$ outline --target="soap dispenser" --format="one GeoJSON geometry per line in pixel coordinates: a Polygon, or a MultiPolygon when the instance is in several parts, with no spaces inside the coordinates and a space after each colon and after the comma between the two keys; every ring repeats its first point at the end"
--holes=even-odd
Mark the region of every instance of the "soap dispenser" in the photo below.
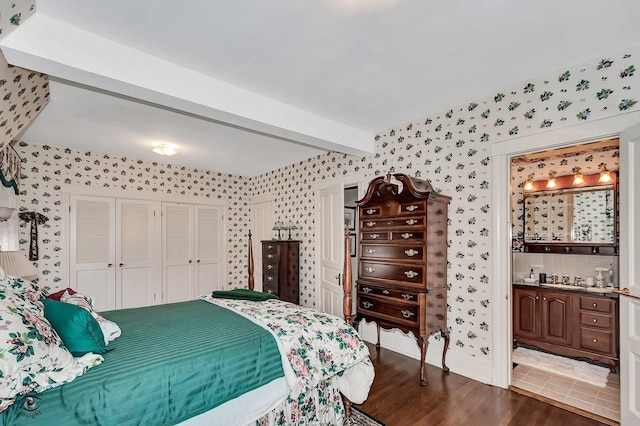
{"type": "Polygon", "coordinates": [[[529,278],[533,280],[535,280],[535,276],[533,267],[531,267],[530,274],[529,278]]]}

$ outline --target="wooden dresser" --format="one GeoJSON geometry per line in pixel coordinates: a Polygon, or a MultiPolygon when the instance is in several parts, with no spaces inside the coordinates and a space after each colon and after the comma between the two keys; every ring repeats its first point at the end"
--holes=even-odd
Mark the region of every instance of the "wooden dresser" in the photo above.
{"type": "Polygon", "coordinates": [[[446,372],[445,358],[449,343],[447,324],[447,213],[450,197],[435,193],[431,185],[426,181],[398,173],[392,176],[399,183],[393,183],[390,175],[372,180],[363,199],[357,201],[359,225],[359,270],[357,282],[357,309],[354,322],[357,326],[360,320],[375,321],[378,328],[377,348],[380,348],[380,328],[391,329],[397,328],[405,332],[411,332],[416,336],[421,352],[420,382],[425,385],[425,359],[429,335],[439,331],[444,339],[442,366],[446,372]]]}
{"type": "Polygon", "coordinates": [[[262,242],[263,286],[263,291],[277,295],[281,300],[299,304],[299,253],[300,241],[288,240],[267,240],[262,242]]]}

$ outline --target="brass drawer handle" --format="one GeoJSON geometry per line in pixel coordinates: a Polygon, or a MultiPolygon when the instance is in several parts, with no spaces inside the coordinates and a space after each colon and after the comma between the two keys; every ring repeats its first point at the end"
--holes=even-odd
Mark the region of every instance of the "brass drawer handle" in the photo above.
{"type": "Polygon", "coordinates": [[[272,245],[268,245],[267,248],[270,249],[274,247],[272,245]]]}
{"type": "Polygon", "coordinates": [[[373,307],[373,303],[367,301],[363,301],[363,303],[362,304],[365,309],[369,309],[369,308],[373,307]]]}
{"type": "Polygon", "coordinates": [[[269,264],[267,266],[268,269],[273,269],[273,265],[269,264]]]}
{"type": "Polygon", "coordinates": [[[273,255],[272,254],[268,254],[267,257],[269,258],[273,258],[273,255]]]}
{"type": "Polygon", "coordinates": [[[389,291],[385,289],[382,293],[386,295],[390,294],[389,293],[389,291]]]}
{"type": "Polygon", "coordinates": [[[405,220],[407,221],[405,222],[409,225],[413,225],[419,222],[417,221],[419,220],[414,219],[405,220]]]}
{"type": "Polygon", "coordinates": [[[273,290],[269,289],[267,289],[267,293],[272,294],[273,292],[273,290]]]}
{"type": "Polygon", "coordinates": [[[368,222],[365,224],[369,227],[371,227],[375,226],[376,222],[368,222]]]}
{"type": "Polygon", "coordinates": [[[416,205],[409,205],[411,206],[407,206],[406,210],[412,212],[415,210],[416,210],[420,207],[416,205]]]}
{"type": "Polygon", "coordinates": [[[406,250],[405,253],[407,256],[412,257],[418,254],[420,252],[412,249],[408,249],[410,250],[406,250]]]}
{"type": "Polygon", "coordinates": [[[375,272],[375,268],[369,267],[368,266],[365,270],[370,273],[371,273],[375,272]]]}
{"type": "Polygon", "coordinates": [[[268,281],[272,281],[273,279],[273,277],[272,276],[268,276],[267,279],[268,281]]]}
{"type": "Polygon", "coordinates": [[[592,305],[593,307],[597,307],[597,303],[593,303],[592,305]]]}
{"type": "Polygon", "coordinates": [[[406,301],[412,300],[413,299],[413,295],[407,294],[402,294],[402,298],[406,301]]]}
{"type": "Polygon", "coordinates": [[[410,279],[415,277],[419,275],[417,272],[413,271],[409,270],[411,271],[405,271],[404,274],[410,279]]]}
{"type": "Polygon", "coordinates": [[[371,292],[372,290],[371,288],[367,287],[363,287],[362,290],[363,293],[367,294],[371,292]]]}
{"type": "Polygon", "coordinates": [[[598,320],[594,318],[592,321],[594,322],[592,323],[596,323],[597,321],[598,320]]]}
{"type": "Polygon", "coordinates": [[[369,254],[373,254],[377,251],[374,249],[370,249],[372,248],[366,250],[369,254]]]}
{"type": "Polygon", "coordinates": [[[405,233],[401,235],[403,239],[409,239],[414,236],[413,235],[412,233],[405,233]]]}
{"type": "Polygon", "coordinates": [[[370,239],[376,239],[380,237],[380,234],[371,234],[370,237],[370,239]]]}
{"type": "Polygon", "coordinates": [[[415,315],[414,313],[408,310],[402,310],[401,312],[403,317],[406,318],[410,318],[410,317],[415,315]]]}
{"type": "Polygon", "coordinates": [[[593,343],[597,343],[597,339],[593,339],[593,343]]]}
{"type": "Polygon", "coordinates": [[[365,211],[367,212],[366,213],[370,215],[375,214],[376,212],[376,210],[374,209],[369,209],[365,211]]]}

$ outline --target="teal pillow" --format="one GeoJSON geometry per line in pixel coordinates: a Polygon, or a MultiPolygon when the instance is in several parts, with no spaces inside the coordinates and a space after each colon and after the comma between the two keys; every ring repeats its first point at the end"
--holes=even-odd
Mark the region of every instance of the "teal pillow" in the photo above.
{"type": "Polygon", "coordinates": [[[102,354],[108,351],[104,340],[104,336],[99,324],[89,311],[81,307],[71,304],[48,299],[44,299],[44,313],[46,318],[51,324],[58,334],[67,348],[74,356],[78,357],[90,352],[100,354],[102,354]]]}

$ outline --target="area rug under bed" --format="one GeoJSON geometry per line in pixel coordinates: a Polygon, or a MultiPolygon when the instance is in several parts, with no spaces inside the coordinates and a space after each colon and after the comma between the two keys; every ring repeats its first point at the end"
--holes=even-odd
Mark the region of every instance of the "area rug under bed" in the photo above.
{"type": "Polygon", "coordinates": [[[384,426],[386,425],[368,414],[352,406],[351,415],[346,425],[353,426],[384,426]]]}
{"type": "Polygon", "coordinates": [[[606,386],[609,369],[591,364],[586,362],[563,357],[521,347],[518,347],[513,351],[512,358],[513,363],[526,365],[546,372],[564,376],[600,387],[606,386]]]}

